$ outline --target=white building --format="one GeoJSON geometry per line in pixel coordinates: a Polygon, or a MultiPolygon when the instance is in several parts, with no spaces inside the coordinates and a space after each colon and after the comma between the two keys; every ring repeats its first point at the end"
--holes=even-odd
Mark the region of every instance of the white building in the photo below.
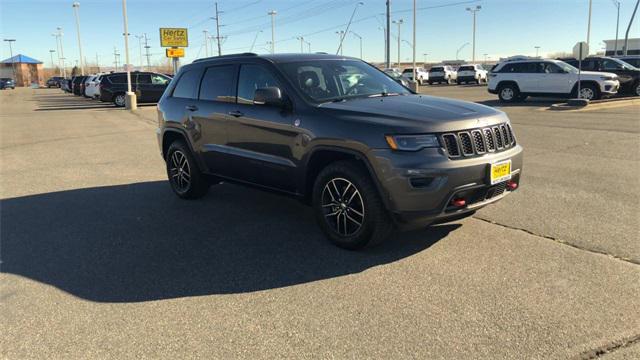
{"type": "MultiPolygon", "coordinates": [[[[628,48],[627,55],[640,55],[640,38],[628,38],[628,48]]],[[[614,55],[614,51],[616,42],[614,38],[614,40],[603,40],[606,45],[606,51],[605,55],[608,56],[614,55]]],[[[617,55],[623,55],[624,38],[619,38],[617,44],[617,55]]]]}

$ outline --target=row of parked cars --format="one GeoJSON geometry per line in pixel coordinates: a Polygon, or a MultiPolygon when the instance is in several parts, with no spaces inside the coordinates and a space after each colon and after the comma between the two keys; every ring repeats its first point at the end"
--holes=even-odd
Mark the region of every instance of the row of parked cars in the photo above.
{"type": "MultiPolygon", "coordinates": [[[[55,77],[48,80],[47,87],[59,87],[64,91],[75,95],[98,100],[105,102],[111,102],[118,107],[123,107],[125,104],[125,94],[127,90],[127,73],[123,72],[113,72],[79,76],[75,76],[69,79],[55,77]]],[[[130,73],[132,92],[136,93],[138,103],[144,103],[157,102],[172,79],[169,75],[152,72],[140,72],[136,71],[130,73]]]]}
{"type": "Polygon", "coordinates": [[[522,101],[528,97],[577,97],[589,100],[595,100],[605,97],[620,94],[625,95],[640,96],[640,69],[631,64],[640,62],[640,56],[630,57],[624,59],[601,56],[592,56],[580,61],[571,58],[555,59],[544,59],[519,56],[503,60],[489,71],[488,91],[493,94],[497,94],[502,102],[511,102],[522,101]],[[582,71],[578,72],[578,66],[582,71]]]}
{"type": "MultiPolygon", "coordinates": [[[[471,84],[469,83],[481,84],[486,83],[488,71],[483,68],[482,64],[466,64],[456,68],[449,65],[437,65],[432,67],[428,70],[422,67],[416,67],[416,80],[419,85],[448,84],[471,84]]],[[[388,68],[383,71],[401,83],[407,83],[413,80],[413,68],[405,68],[402,72],[397,68],[388,68]]]]}

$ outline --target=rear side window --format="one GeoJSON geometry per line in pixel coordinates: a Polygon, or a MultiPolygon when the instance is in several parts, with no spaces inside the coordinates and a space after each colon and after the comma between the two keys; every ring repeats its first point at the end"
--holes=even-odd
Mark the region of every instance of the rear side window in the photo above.
{"type": "Polygon", "coordinates": [[[236,74],[234,65],[224,65],[207,68],[207,69],[203,78],[200,91],[200,100],[206,100],[224,102],[235,102],[235,94],[234,79],[236,74]]]}
{"type": "Polygon", "coordinates": [[[459,68],[458,71],[475,71],[475,67],[473,66],[463,66],[459,68]]]}
{"type": "Polygon", "coordinates": [[[201,76],[201,70],[197,69],[185,71],[180,78],[173,92],[173,97],[182,98],[197,99],[198,92],[201,76]]]}
{"type": "Polygon", "coordinates": [[[257,89],[269,87],[277,87],[278,84],[275,78],[269,70],[260,65],[247,64],[249,65],[242,65],[240,71],[238,85],[238,103],[247,104],[253,104],[254,94],[257,89]]]}
{"type": "Polygon", "coordinates": [[[139,84],[151,84],[151,76],[148,74],[138,74],[136,82],[139,84]]]}
{"type": "Polygon", "coordinates": [[[119,74],[117,75],[113,75],[108,77],[109,81],[113,84],[123,84],[127,83],[126,75],[124,74],[119,74]]]}

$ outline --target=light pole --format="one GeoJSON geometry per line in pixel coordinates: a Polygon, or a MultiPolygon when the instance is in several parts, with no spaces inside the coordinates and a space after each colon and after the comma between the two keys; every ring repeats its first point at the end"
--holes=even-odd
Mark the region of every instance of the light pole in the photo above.
{"type": "Polygon", "coordinates": [[[378,29],[383,31],[384,41],[384,57],[386,61],[387,51],[387,32],[385,27],[378,27],[378,29]]]}
{"type": "Polygon", "coordinates": [[[362,36],[361,36],[353,31],[350,31],[351,33],[359,39],[360,53],[360,59],[363,59],[363,40],[362,36]]]}
{"type": "Polygon", "coordinates": [[[136,35],[134,36],[138,39],[139,45],[139,56],[140,66],[140,70],[142,70],[144,66],[143,63],[144,63],[142,53],[142,39],[145,37],[142,35],[136,35]]]}
{"type": "Polygon", "coordinates": [[[592,0],[589,0],[588,20],[587,37],[587,39],[586,40],[588,48],[590,48],[590,35],[591,23],[592,5],[592,0]]]}
{"type": "Polygon", "coordinates": [[[272,37],[271,44],[271,52],[272,54],[275,53],[275,16],[277,15],[277,11],[273,10],[271,12],[270,10],[267,14],[271,16],[271,39],[272,37]]]}
{"type": "Polygon", "coordinates": [[[628,39],[630,30],[637,11],[640,4],[640,0],[637,0],[637,1],[630,19],[627,30],[626,30],[624,43],[623,48],[623,55],[627,57],[628,51],[628,39]]]}
{"type": "Polygon", "coordinates": [[[5,42],[8,42],[10,50],[10,56],[12,63],[13,80],[17,83],[17,80],[15,66],[15,60],[11,58],[13,58],[12,49],[12,43],[16,41],[16,39],[4,39],[5,42]]]}
{"type": "Polygon", "coordinates": [[[483,54],[484,58],[484,62],[486,65],[487,61],[487,58],[488,54],[484,53],[486,54],[483,54]]]}
{"type": "Polygon", "coordinates": [[[295,38],[298,40],[300,40],[300,53],[301,53],[305,52],[303,50],[304,42],[304,38],[303,36],[299,36],[295,38]]]}
{"type": "Polygon", "coordinates": [[[341,56],[342,54],[343,56],[343,50],[341,44],[343,38],[344,32],[345,31],[340,30],[335,32],[339,37],[340,44],[338,50],[341,56]]]}
{"type": "Polygon", "coordinates": [[[472,43],[473,41],[472,50],[472,62],[475,63],[476,40],[476,16],[477,12],[481,10],[481,6],[477,5],[475,8],[471,8],[467,7],[466,10],[467,11],[471,12],[473,16],[473,28],[472,43]]]}
{"type": "Polygon", "coordinates": [[[62,27],[57,27],[60,44],[60,57],[64,79],[65,78],[67,77],[65,62],[66,58],[64,57],[63,42],[63,36],[62,27]]]}
{"type": "Polygon", "coordinates": [[[465,47],[469,45],[469,43],[467,42],[465,43],[464,43],[461,47],[457,49],[456,54],[456,60],[460,59],[459,58],[459,52],[465,47]]]}
{"type": "Polygon", "coordinates": [[[57,51],[55,50],[51,50],[53,49],[49,50],[50,53],[50,57],[52,69],[56,70],[55,69],[55,65],[53,59],[53,53],[57,51]]]}
{"type": "Polygon", "coordinates": [[[426,53],[423,53],[424,60],[423,62],[423,66],[425,66],[427,62],[427,56],[430,54],[426,53]]]}
{"type": "Polygon", "coordinates": [[[57,33],[50,34],[56,38],[56,49],[58,54],[57,59],[58,57],[59,76],[63,76],[62,72],[62,68],[60,62],[61,55],[60,54],[59,38],[59,34],[58,33],[57,33]]]}
{"type": "Polygon", "coordinates": [[[534,47],[536,50],[536,59],[539,55],[539,52],[540,46],[534,46],[534,47]]]}
{"type": "Polygon", "coordinates": [[[305,40],[304,42],[307,44],[308,48],[308,52],[311,53],[311,43],[305,40]]]}
{"type": "Polygon", "coordinates": [[[413,70],[412,73],[412,78],[417,91],[418,81],[416,71],[416,0],[413,0],[413,30],[412,61],[413,70]]]}
{"type": "Polygon", "coordinates": [[[259,34],[263,32],[264,31],[260,30],[258,31],[257,31],[252,43],[251,47],[249,51],[250,52],[252,52],[255,46],[257,39],[259,35],[259,34]]]}
{"type": "MultiPolygon", "coordinates": [[[[616,6],[617,10],[617,15],[616,30],[616,34],[614,47],[614,51],[613,56],[616,56],[617,54],[618,37],[619,33],[619,28],[620,8],[620,4],[621,4],[619,0],[613,0],[614,2],[614,6],[616,6]]],[[[605,56],[606,54],[606,48],[605,50],[605,56]]]]}
{"type": "Polygon", "coordinates": [[[398,67],[400,67],[400,63],[401,45],[401,26],[404,22],[403,19],[396,20],[394,20],[393,23],[398,25],[398,42],[397,47],[398,45],[397,56],[397,61],[398,67]]]}
{"type": "Polygon", "coordinates": [[[131,110],[135,110],[137,107],[137,103],[136,94],[132,92],[131,80],[129,51],[128,40],[129,35],[128,30],[128,22],[127,13],[126,0],[122,0],[122,7],[124,27],[124,31],[123,36],[124,36],[125,56],[125,68],[127,75],[127,90],[125,98],[125,108],[131,110]]]}
{"type": "Polygon", "coordinates": [[[342,38],[341,36],[339,47],[336,53],[337,55],[339,51],[341,55],[342,53],[342,47],[344,39],[344,38],[349,31],[350,26],[357,10],[360,5],[364,5],[364,3],[362,2],[358,2],[355,6],[345,30],[341,32],[342,34],[342,38]]]}
{"type": "Polygon", "coordinates": [[[204,29],[206,30],[203,30],[204,38],[205,53],[205,57],[209,57],[209,53],[208,38],[208,30],[204,29]]]}
{"type": "Polygon", "coordinates": [[[79,21],[79,15],[78,10],[80,6],[80,2],[73,2],[72,6],[74,10],[76,23],[77,32],[77,36],[79,51],[80,61],[79,59],[81,73],[84,77],[84,63],[81,42],[80,28],[79,21]]]}

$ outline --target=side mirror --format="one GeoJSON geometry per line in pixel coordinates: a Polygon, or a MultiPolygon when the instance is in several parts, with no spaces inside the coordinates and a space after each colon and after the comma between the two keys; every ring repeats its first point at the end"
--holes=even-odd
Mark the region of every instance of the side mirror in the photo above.
{"type": "Polygon", "coordinates": [[[255,90],[253,103],[257,105],[284,106],[284,102],[281,90],[277,87],[266,87],[264,88],[260,88],[255,90]]]}

